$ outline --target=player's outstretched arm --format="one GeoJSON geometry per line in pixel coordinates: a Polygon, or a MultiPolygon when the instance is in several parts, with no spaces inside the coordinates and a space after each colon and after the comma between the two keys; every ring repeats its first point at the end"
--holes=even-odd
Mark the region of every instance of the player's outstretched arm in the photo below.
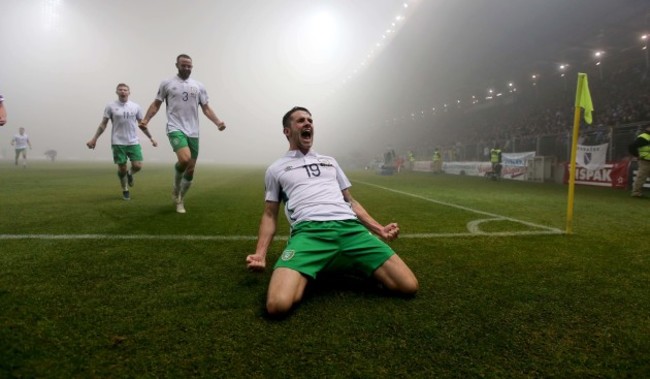
{"type": "Polygon", "coordinates": [[[152,136],[150,132],[147,127],[139,123],[138,127],[142,130],[142,131],[148,138],[152,144],[153,147],[157,147],[158,143],[156,141],[152,136]]]}
{"type": "Polygon", "coordinates": [[[154,117],[160,109],[162,102],[161,100],[155,99],[151,104],[148,109],[143,119],[139,121],[139,126],[140,128],[145,127],[147,126],[150,119],[154,117]]]}
{"type": "Polygon", "coordinates": [[[267,201],[265,204],[265,208],[260,222],[257,245],[255,253],[247,256],[246,260],[247,268],[253,271],[264,271],[266,266],[266,257],[268,249],[272,242],[276,231],[277,223],[277,219],[279,211],[279,203],[267,201]]]}
{"type": "Polygon", "coordinates": [[[105,130],[107,126],[108,120],[108,118],[104,117],[100,123],[94,136],[86,144],[86,145],[89,149],[93,149],[96,147],[96,143],[98,139],[105,130]]]}
{"type": "Polygon", "coordinates": [[[201,104],[202,110],[205,116],[209,119],[217,126],[220,131],[223,131],[226,127],[225,122],[224,122],[220,119],[209,105],[210,104],[201,104]]]}
{"type": "Polygon", "coordinates": [[[353,198],[349,190],[345,188],[342,192],[345,200],[350,203],[353,210],[363,225],[370,231],[386,241],[391,241],[395,239],[399,236],[399,227],[397,223],[391,223],[384,226],[375,220],[365,209],[360,203],[353,198]]]}
{"type": "Polygon", "coordinates": [[[0,126],[2,126],[6,124],[7,117],[6,110],[4,106],[3,101],[0,101],[0,126]]]}

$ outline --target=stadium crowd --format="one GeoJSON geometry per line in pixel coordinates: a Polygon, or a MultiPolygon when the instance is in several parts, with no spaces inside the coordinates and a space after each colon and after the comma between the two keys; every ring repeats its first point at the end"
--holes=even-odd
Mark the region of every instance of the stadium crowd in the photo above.
{"type": "MultiPolygon", "coordinates": [[[[435,149],[440,148],[444,161],[463,160],[486,160],[489,148],[498,145],[506,152],[539,150],[541,140],[548,149],[537,153],[543,155],[554,155],[560,160],[565,159],[571,139],[573,125],[575,90],[577,71],[567,73],[564,78],[558,74],[529,83],[514,91],[471,105],[451,107],[418,121],[433,125],[431,140],[427,141],[426,145],[416,146],[411,149],[419,159],[430,159],[435,149]]],[[[633,127],[629,134],[637,133],[640,125],[650,121],[650,72],[642,62],[621,61],[611,63],[602,73],[597,70],[588,73],[590,90],[594,105],[593,124],[581,127],[580,143],[597,144],[608,142],[617,129],[633,127]]]]}

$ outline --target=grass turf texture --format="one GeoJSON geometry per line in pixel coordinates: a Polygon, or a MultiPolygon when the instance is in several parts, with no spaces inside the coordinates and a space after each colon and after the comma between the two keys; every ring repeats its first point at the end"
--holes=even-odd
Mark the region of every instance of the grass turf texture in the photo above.
{"type": "MultiPolygon", "coordinates": [[[[369,282],[350,277],[329,277],[311,286],[302,304],[286,320],[268,320],[263,311],[270,270],[260,275],[246,271],[243,258],[253,251],[263,203],[263,168],[198,166],[195,181],[186,201],[187,215],[176,214],[170,198],[172,167],[149,164],[137,175],[130,202],[122,200],[114,165],[35,163],[26,169],[0,164],[0,377],[373,377],[647,377],[650,372],[650,275],[647,217],[650,201],[630,198],[628,192],[594,187],[576,187],[574,235],[468,235],[467,223],[500,214],[516,221],[485,222],[481,227],[484,233],[534,231],[518,220],[563,230],[565,226],[566,186],[506,181],[494,182],[480,178],[412,173],[386,177],[367,172],[349,172],[355,197],[381,222],[398,221],[404,236],[391,244],[420,279],[421,290],[413,300],[387,296],[369,282]]],[[[267,265],[273,265],[285,242],[278,238],[269,254],[267,265]]],[[[282,214],[278,234],[286,238],[288,227],[282,214]]]]}

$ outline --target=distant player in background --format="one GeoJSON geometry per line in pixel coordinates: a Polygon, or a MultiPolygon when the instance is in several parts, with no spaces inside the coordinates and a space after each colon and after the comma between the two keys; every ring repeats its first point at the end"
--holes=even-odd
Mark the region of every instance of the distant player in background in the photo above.
{"type": "Polygon", "coordinates": [[[26,168],[27,164],[27,156],[26,152],[27,148],[32,149],[31,143],[28,136],[25,132],[25,128],[21,127],[19,129],[19,133],[14,136],[10,144],[15,146],[15,165],[18,166],[19,162],[19,158],[22,154],[23,160],[23,167],[26,168]]]}
{"type": "Polygon", "coordinates": [[[4,105],[4,96],[0,94],[0,126],[2,126],[6,124],[7,116],[6,109],[4,105]]]}
{"type": "Polygon", "coordinates": [[[266,266],[266,256],[276,231],[280,203],[283,202],[287,219],[291,225],[291,235],[286,247],[275,265],[270,281],[267,294],[267,310],[270,315],[283,315],[302,299],[308,281],[316,279],[319,273],[334,272],[351,272],[374,278],[387,289],[395,293],[412,295],[417,292],[419,285],[415,275],[402,260],[384,241],[392,241],[398,237],[399,227],[396,223],[380,224],[352,197],[350,190],[351,184],[334,158],[322,155],[312,150],[314,131],[311,113],[304,107],[294,107],[283,116],[283,132],[289,143],[289,152],[268,167],[265,176],[265,206],[260,223],[256,252],[246,257],[247,268],[254,271],[263,271],[266,266]]]}
{"type": "Polygon", "coordinates": [[[166,131],[173,150],[177,157],[172,193],[172,197],[178,213],[185,213],[184,200],[192,182],[199,151],[199,128],[198,107],[201,106],[203,114],[217,126],[218,130],[223,131],[226,127],[225,123],[218,117],[208,103],[209,99],[207,92],[203,84],[190,78],[193,66],[191,58],[187,55],[182,54],[177,57],[175,66],[178,70],[178,74],[169,79],[162,81],[155,99],[149,107],[144,118],[140,123],[141,126],[146,127],[151,118],[155,116],[164,101],[166,105],[167,120],[166,131]]]}
{"type": "Polygon", "coordinates": [[[94,150],[98,139],[105,130],[110,119],[112,124],[111,142],[114,162],[118,167],[117,174],[121,184],[123,200],[130,200],[130,193],[129,188],[134,186],[134,176],[142,167],[143,156],[137,133],[138,126],[149,139],[155,148],[157,143],[145,126],[139,126],[138,121],[142,120],[142,108],[137,104],[128,100],[130,93],[130,89],[128,85],[121,83],[115,88],[118,99],[106,105],[102,119],[93,138],[85,144],[89,148],[94,150]],[[130,171],[126,165],[130,159],[131,165],[130,171]]]}

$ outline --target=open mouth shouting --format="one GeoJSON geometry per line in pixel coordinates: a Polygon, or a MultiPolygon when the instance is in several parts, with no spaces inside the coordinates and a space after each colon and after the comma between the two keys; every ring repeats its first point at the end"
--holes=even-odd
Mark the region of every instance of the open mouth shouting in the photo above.
{"type": "Polygon", "coordinates": [[[305,128],[307,129],[303,129],[300,134],[301,139],[308,141],[311,141],[313,136],[313,130],[310,128],[305,128]]]}

